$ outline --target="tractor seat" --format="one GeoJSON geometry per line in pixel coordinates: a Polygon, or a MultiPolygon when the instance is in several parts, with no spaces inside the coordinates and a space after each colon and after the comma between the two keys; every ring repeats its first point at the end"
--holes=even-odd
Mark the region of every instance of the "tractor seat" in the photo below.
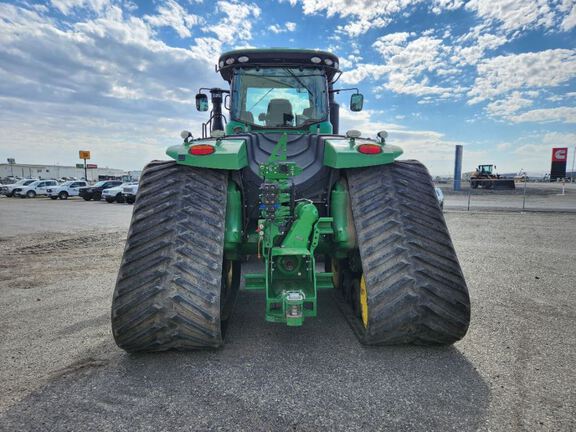
{"type": "Polygon", "coordinates": [[[269,103],[266,118],[266,126],[272,127],[276,127],[291,126],[293,119],[292,106],[289,100],[285,99],[271,99],[269,103]]]}

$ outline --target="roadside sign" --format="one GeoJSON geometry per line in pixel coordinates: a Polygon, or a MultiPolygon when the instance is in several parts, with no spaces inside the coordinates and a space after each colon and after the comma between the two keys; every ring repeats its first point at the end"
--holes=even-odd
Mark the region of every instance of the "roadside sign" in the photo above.
{"type": "Polygon", "coordinates": [[[567,161],[568,148],[553,148],[552,159],[553,162],[560,162],[567,161]]]}
{"type": "Polygon", "coordinates": [[[76,167],[77,168],[81,169],[84,168],[84,164],[80,163],[78,164],[77,162],[76,167]]]}
{"type": "Polygon", "coordinates": [[[98,168],[97,164],[87,164],[86,167],[88,169],[96,169],[98,168]]]}
{"type": "Polygon", "coordinates": [[[564,179],[566,176],[566,169],[568,152],[568,148],[565,147],[561,148],[552,148],[552,159],[550,175],[550,180],[555,181],[558,179],[564,179]]]}
{"type": "Polygon", "coordinates": [[[82,159],[90,159],[90,151],[82,150],[80,150],[79,153],[79,158],[82,159]]]}

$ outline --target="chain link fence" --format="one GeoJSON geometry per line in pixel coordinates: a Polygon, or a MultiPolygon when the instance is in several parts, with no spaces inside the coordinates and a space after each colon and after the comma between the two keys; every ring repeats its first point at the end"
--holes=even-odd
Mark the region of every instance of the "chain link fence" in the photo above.
{"type": "Polygon", "coordinates": [[[514,190],[501,189],[497,186],[486,183],[475,188],[470,187],[470,183],[463,182],[461,191],[453,191],[452,184],[437,184],[436,186],[442,189],[444,196],[444,208],[448,210],[471,211],[539,211],[566,212],[576,212],[576,184],[564,182],[551,183],[516,181],[514,190]]]}

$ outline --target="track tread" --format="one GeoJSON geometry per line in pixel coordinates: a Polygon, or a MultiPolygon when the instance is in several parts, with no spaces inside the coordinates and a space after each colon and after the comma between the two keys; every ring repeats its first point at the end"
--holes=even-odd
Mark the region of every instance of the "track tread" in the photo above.
{"type": "Polygon", "coordinates": [[[171,349],[183,350],[218,347],[222,344],[221,304],[221,290],[227,179],[226,172],[181,166],[172,161],[156,161],[149,164],[143,172],[112,302],[112,331],[117,344],[127,351],[161,351],[171,349]]]}
{"type": "Polygon", "coordinates": [[[468,291],[442,212],[437,202],[432,181],[425,167],[417,161],[401,161],[388,165],[348,170],[347,174],[353,215],[357,233],[360,255],[367,287],[368,307],[368,325],[366,329],[352,313],[346,314],[362,342],[369,345],[418,344],[450,344],[459,340],[467,333],[470,317],[470,303],[468,291]]]}

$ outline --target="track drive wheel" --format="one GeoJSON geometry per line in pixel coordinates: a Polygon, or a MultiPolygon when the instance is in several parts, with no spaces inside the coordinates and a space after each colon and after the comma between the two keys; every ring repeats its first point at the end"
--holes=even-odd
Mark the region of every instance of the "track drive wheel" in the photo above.
{"type": "Polygon", "coordinates": [[[154,161],[143,171],[112,303],[112,331],[117,344],[127,351],[160,351],[172,349],[184,350],[219,347],[223,342],[223,332],[240,280],[240,263],[225,260],[223,250],[228,176],[222,171],[187,167],[171,162],[154,161]]]}
{"type": "Polygon", "coordinates": [[[440,208],[437,199],[432,181],[425,167],[416,161],[402,161],[388,165],[348,170],[347,175],[353,215],[357,233],[362,271],[356,273],[348,316],[352,326],[363,343],[373,345],[416,344],[450,344],[459,340],[466,334],[470,318],[470,302],[467,287],[440,208]]]}

